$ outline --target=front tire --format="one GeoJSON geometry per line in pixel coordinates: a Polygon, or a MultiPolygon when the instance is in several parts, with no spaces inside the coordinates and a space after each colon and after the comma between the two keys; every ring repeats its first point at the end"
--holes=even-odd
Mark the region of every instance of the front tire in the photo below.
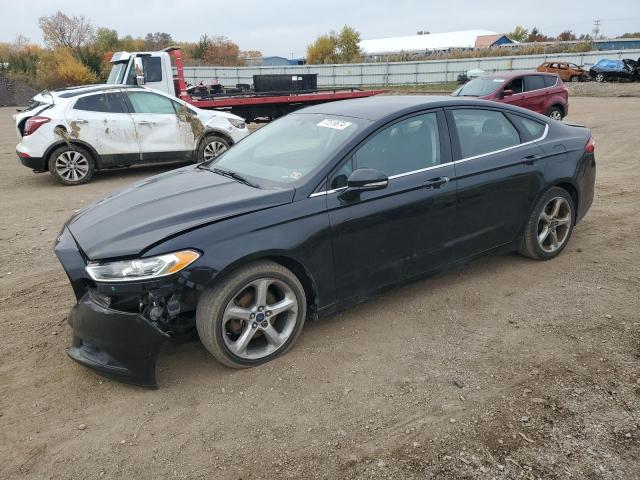
{"type": "Polygon", "coordinates": [[[199,163],[212,160],[227,150],[230,146],[229,142],[221,136],[209,134],[201,141],[197,154],[197,162],[199,163]]]}
{"type": "Polygon", "coordinates": [[[301,332],[305,321],[307,304],[304,288],[295,274],[280,264],[270,261],[261,261],[244,266],[232,273],[214,287],[205,291],[199,300],[196,311],[196,325],[199,336],[206,349],[222,364],[234,368],[247,368],[265,363],[287,352],[296,341],[301,332]]]}
{"type": "Polygon", "coordinates": [[[548,260],[554,258],[566,247],[572,232],[576,216],[574,202],[570,194],[561,187],[552,187],[540,199],[533,210],[525,228],[519,249],[519,253],[527,257],[538,260],[548,260]]]}
{"type": "Polygon", "coordinates": [[[605,77],[604,75],[600,73],[595,76],[595,81],[599,83],[601,83],[605,81],[605,77]]]}
{"type": "Polygon", "coordinates": [[[54,150],[49,157],[49,171],[58,182],[66,186],[71,186],[78,185],[89,182],[93,176],[95,168],[93,156],[88,150],[80,146],[73,144],[65,144],[54,150]]]}

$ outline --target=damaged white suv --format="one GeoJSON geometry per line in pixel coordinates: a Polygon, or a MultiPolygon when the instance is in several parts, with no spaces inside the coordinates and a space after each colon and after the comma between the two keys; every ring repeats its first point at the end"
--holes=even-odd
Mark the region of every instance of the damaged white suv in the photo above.
{"type": "Polygon", "coordinates": [[[49,171],[63,185],[76,185],[90,181],[96,170],[146,163],[186,161],[203,161],[212,159],[249,134],[245,121],[241,117],[225,112],[198,109],[181,100],[149,88],[106,85],[95,85],[43,92],[36,96],[25,110],[14,116],[20,142],[15,149],[23,165],[37,172],[49,171]]]}

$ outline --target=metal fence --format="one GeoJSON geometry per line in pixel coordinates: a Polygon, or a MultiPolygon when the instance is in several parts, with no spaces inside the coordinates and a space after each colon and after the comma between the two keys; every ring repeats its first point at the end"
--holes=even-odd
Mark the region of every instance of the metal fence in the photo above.
{"type": "Polygon", "coordinates": [[[640,55],[640,50],[593,51],[580,53],[548,54],[443,60],[352,64],[248,67],[184,67],[185,79],[194,85],[202,81],[208,84],[215,78],[224,86],[234,86],[239,83],[252,84],[254,74],[295,74],[318,73],[318,87],[349,87],[403,85],[452,82],[456,80],[458,75],[472,69],[481,69],[487,72],[534,69],[543,62],[554,60],[574,63],[587,66],[595,63],[602,58],[616,59],[629,58],[637,59],[640,55]]]}

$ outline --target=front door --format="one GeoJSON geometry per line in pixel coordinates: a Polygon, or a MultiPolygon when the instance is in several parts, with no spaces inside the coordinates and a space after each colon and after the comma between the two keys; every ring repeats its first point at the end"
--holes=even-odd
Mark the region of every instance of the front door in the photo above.
{"type": "Polygon", "coordinates": [[[127,165],[138,161],[140,152],[132,117],[129,113],[122,92],[107,92],[88,95],[78,98],[72,107],[66,110],[65,114],[70,128],[67,133],[70,137],[84,142],[91,146],[98,154],[99,167],[119,165],[127,165]]]}
{"type": "Polygon", "coordinates": [[[522,77],[518,77],[511,80],[503,87],[503,91],[510,91],[513,93],[510,95],[503,97],[502,102],[526,108],[526,99],[524,93],[524,82],[522,77]]]}
{"type": "Polygon", "coordinates": [[[377,288],[388,285],[438,267],[451,261],[451,251],[448,247],[455,221],[455,179],[443,112],[431,112],[410,117],[395,123],[378,132],[360,147],[329,179],[330,193],[326,196],[331,228],[337,296],[338,301],[365,297],[377,288]],[[344,189],[348,175],[358,168],[374,168],[385,172],[390,179],[386,189],[362,193],[359,198],[348,200],[341,199],[340,194],[344,189]]]}
{"type": "Polygon", "coordinates": [[[127,92],[141,154],[141,162],[152,161],[180,161],[192,159],[195,146],[195,139],[192,124],[180,118],[179,114],[185,107],[166,96],[151,92],[140,90],[127,92]]]}
{"type": "Polygon", "coordinates": [[[498,110],[467,108],[452,109],[447,112],[450,125],[455,125],[457,141],[453,143],[458,192],[457,217],[455,235],[455,254],[458,259],[467,258],[515,240],[530,210],[543,181],[543,161],[544,151],[531,140],[542,137],[545,125],[519,116],[511,119],[498,110]],[[526,127],[524,122],[531,122],[526,127]]]}

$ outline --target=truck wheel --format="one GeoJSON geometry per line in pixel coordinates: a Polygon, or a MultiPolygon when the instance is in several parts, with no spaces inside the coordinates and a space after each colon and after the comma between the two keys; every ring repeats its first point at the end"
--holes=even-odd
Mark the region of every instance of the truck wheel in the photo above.
{"type": "Polygon", "coordinates": [[[93,157],[88,150],[75,144],[60,146],[51,153],[49,157],[49,171],[59,183],[68,186],[78,185],[89,182],[93,175],[95,169],[93,157]]]}
{"type": "Polygon", "coordinates": [[[212,160],[221,154],[229,148],[229,142],[223,138],[217,135],[208,135],[201,141],[197,156],[197,161],[198,163],[212,160]]]}
{"type": "Polygon", "coordinates": [[[304,289],[299,280],[290,270],[279,264],[271,261],[259,261],[240,268],[211,289],[205,290],[198,302],[196,312],[196,325],[199,336],[204,346],[220,363],[232,368],[247,368],[265,363],[289,350],[301,333],[306,318],[306,298],[304,289]]]}

